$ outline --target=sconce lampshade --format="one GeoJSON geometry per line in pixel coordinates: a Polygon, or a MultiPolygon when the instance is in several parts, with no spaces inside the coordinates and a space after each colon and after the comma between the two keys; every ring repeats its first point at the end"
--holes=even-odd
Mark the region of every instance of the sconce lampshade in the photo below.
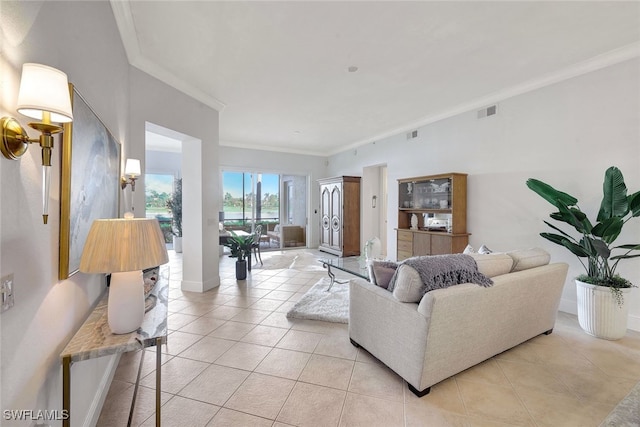
{"type": "Polygon", "coordinates": [[[26,62],[23,66],[17,105],[17,111],[26,116],[42,121],[45,112],[50,112],[50,121],[60,123],[71,122],[73,118],[67,75],[59,70],[45,65],[26,62]]]}
{"type": "Polygon", "coordinates": [[[133,218],[123,219],[100,219],[93,222],[84,247],[80,263],[80,271],[86,273],[112,273],[108,301],[108,322],[112,332],[116,334],[129,333],[139,328],[144,318],[144,285],[141,270],[168,263],[168,256],[163,236],[157,219],[133,218]]]}
{"type": "Polygon", "coordinates": [[[125,167],[125,175],[136,177],[141,175],[141,169],[140,160],[138,159],[134,159],[130,158],[126,160],[125,167]]]}

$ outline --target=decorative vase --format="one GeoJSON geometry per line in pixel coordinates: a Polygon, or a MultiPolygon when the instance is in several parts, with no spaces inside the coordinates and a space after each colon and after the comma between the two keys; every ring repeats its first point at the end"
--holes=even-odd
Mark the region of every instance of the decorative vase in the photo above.
{"type": "Polygon", "coordinates": [[[246,280],[247,274],[247,263],[246,259],[241,261],[236,261],[236,279],[239,280],[246,280]]]}
{"type": "Polygon", "coordinates": [[[173,247],[175,252],[177,253],[181,253],[183,252],[182,241],[182,237],[174,236],[173,237],[173,247]]]}
{"type": "Polygon", "coordinates": [[[411,219],[411,229],[413,230],[417,230],[418,226],[418,219],[416,214],[412,214],[411,219]]]}
{"type": "Polygon", "coordinates": [[[632,288],[621,288],[622,296],[622,304],[618,304],[611,289],[612,288],[594,285],[575,280],[577,292],[577,299],[578,317],[579,323],[582,329],[589,334],[599,338],[610,340],[616,340],[625,336],[627,328],[628,310],[628,294],[632,288]]]}

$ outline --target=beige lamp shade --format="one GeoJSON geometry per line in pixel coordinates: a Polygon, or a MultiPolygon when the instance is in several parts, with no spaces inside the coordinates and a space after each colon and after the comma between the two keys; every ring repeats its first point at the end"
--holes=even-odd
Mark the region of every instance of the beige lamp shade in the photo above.
{"type": "Polygon", "coordinates": [[[84,247],[80,263],[80,271],[87,273],[110,273],[140,270],[168,263],[168,256],[163,235],[157,219],[133,218],[125,219],[100,219],[93,222],[84,247]]]}
{"type": "Polygon", "coordinates": [[[60,123],[71,122],[73,118],[67,75],[59,70],[45,65],[32,63],[25,63],[23,65],[17,105],[17,111],[26,116],[42,121],[45,112],[50,112],[50,121],[60,123]]]}

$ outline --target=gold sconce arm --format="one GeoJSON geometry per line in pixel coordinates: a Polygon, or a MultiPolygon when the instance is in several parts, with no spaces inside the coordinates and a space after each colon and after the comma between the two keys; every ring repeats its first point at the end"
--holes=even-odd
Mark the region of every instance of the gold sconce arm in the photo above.
{"type": "Polygon", "coordinates": [[[2,140],[0,146],[0,150],[6,159],[18,160],[27,150],[30,143],[37,143],[41,146],[42,150],[43,182],[43,221],[46,225],[48,221],[48,192],[50,181],[51,153],[54,147],[54,140],[52,135],[61,132],[63,127],[49,123],[44,123],[38,122],[30,123],[28,125],[42,134],[37,138],[30,138],[25,130],[16,119],[9,117],[3,117],[0,121],[2,128],[2,140]]]}
{"type": "Polygon", "coordinates": [[[132,192],[133,191],[135,191],[135,185],[136,181],[138,178],[134,176],[130,176],[128,179],[126,176],[122,176],[121,179],[121,189],[123,190],[125,189],[127,185],[131,185],[132,192]]]}

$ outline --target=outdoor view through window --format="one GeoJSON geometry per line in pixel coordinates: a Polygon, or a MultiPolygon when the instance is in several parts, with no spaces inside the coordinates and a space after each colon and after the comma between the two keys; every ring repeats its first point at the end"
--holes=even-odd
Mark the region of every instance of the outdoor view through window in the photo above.
{"type": "Polygon", "coordinates": [[[253,222],[264,223],[279,223],[280,201],[279,191],[280,183],[280,176],[276,174],[264,174],[244,172],[232,172],[224,171],[223,176],[223,196],[224,226],[243,226],[253,222]]]}
{"type": "Polygon", "coordinates": [[[167,201],[173,193],[174,189],[174,176],[166,174],[145,174],[146,218],[157,218],[165,235],[165,239],[168,243],[172,241],[171,224],[171,214],[167,206],[167,201]]]}

